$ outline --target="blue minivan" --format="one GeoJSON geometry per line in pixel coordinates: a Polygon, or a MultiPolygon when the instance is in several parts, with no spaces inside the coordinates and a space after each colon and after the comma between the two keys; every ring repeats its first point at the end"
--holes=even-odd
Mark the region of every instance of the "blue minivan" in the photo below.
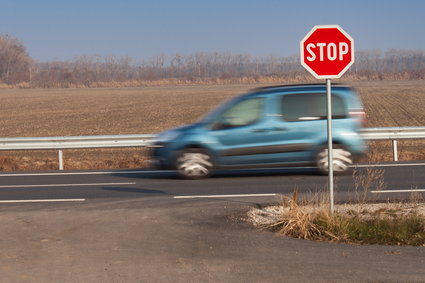
{"type": "MultiPolygon", "coordinates": [[[[152,159],[157,168],[177,170],[183,178],[196,179],[207,177],[216,169],[259,168],[289,166],[315,166],[324,174],[328,173],[327,139],[326,84],[304,84],[302,85],[290,85],[259,88],[231,100],[216,109],[196,123],[169,130],[159,134],[152,151],[152,159]]],[[[366,146],[358,132],[364,123],[365,114],[358,94],[352,87],[341,85],[332,85],[333,146],[333,169],[336,174],[347,172],[354,161],[365,152],[366,146]]]]}

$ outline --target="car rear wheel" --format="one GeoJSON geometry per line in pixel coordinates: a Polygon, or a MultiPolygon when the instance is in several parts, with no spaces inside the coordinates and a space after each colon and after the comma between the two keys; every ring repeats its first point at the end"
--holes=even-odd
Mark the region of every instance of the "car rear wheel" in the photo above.
{"type": "Polygon", "coordinates": [[[198,179],[205,178],[211,175],[213,164],[210,156],[205,150],[196,148],[190,148],[192,149],[187,149],[181,152],[178,156],[176,163],[176,168],[178,172],[183,178],[190,179],[198,179]]]}
{"type": "MultiPolygon", "coordinates": [[[[349,172],[353,163],[353,157],[350,151],[346,150],[346,149],[339,145],[333,145],[333,171],[335,175],[340,175],[345,174],[349,172]]],[[[321,148],[317,154],[316,159],[316,164],[318,168],[321,173],[327,175],[329,170],[328,157],[328,146],[321,148]]]]}

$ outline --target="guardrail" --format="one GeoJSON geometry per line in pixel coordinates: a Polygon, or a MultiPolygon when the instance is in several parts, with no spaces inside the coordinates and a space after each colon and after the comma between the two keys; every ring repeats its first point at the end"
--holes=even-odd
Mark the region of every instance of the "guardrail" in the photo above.
{"type": "Polygon", "coordinates": [[[365,128],[360,131],[361,135],[366,139],[371,140],[388,140],[411,139],[421,139],[425,138],[425,127],[385,127],[383,128],[365,128]]]}
{"type": "Polygon", "coordinates": [[[72,136],[50,137],[35,137],[13,138],[0,138],[0,151],[13,150],[58,150],[59,170],[63,170],[63,149],[80,149],[103,148],[115,148],[138,147],[145,147],[151,144],[156,135],[150,134],[137,134],[133,135],[110,135],[88,136],[72,136]]]}
{"type": "MultiPolygon", "coordinates": [[[[137,134],[133,135],[111,135],[89,136],[73,136],[51,137],[31,137],[9,138],[0,138],[0,151],[29,150],[58,150],[59,165],[59,169],[63,171],[63,155],[62,150],[67,149],[113,148],[142,147],[150,146],[157,135],[152,134],[137,134]]],[[[393,157],[394,161],[398,161],[397,144],[397,140],[404,139],[425,139],[425,127],[392,127],[390,128],[365,128],[360,131],[360,135],[367,140],[391,140],[393,148],[393,157]]]]}
{"type": "Polygon", "coordinates": [[[156,136],[152,134],[138,134],[134,135],[110,135],[88,136],[72,136],[50,137],[38,137],[6,138],[0,138],[0,150],[47,150],[51,149],[55,150],[70,149],[104,148],[144,147],[149,145],[156,136]]]}
{"type": "Polygon", "coordinates": [[[414,139],[425,139],[425,127],[386,127],[384,128],[366,128],[361,130],[360,133],[363,138],[367,140],[391,140],[392,144],[393,158],[394,161],[398,161],[398,153],[397,140],[414,139]]]}

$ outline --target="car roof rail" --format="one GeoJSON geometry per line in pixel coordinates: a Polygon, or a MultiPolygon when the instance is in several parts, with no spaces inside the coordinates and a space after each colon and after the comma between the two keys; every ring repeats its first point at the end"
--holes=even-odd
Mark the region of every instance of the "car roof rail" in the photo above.
{"type": "MultiPolygon", "coordinates": [[[[326,86],[326,83],[305,83],[303,84],[292,84],[280,85],[276,85],[261,87],[251,89],[251,91],[256,92],[268,91],[269,90],[284,88],[306,87],[316,87],[320,86],[321,87],[326,86]]],[[[347,85],[342,83],[332,83],[332,85],[342,86],[351,87],[347,85]]]]}

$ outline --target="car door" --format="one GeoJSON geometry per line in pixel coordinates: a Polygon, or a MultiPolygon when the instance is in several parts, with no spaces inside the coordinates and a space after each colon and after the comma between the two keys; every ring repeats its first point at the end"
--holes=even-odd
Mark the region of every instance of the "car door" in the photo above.
{"type": "MultiPolygon", "coordinates": [[[[275,114],[271,127],[285,129],[281,131],[274,131],[270,133],[270,138],[275,140],[276,153],[270,157],[269,162],[274,163],[284,162],[289,163],[311,162],[315,149],[327,139],[326,100],[326,93],[288,93],[276,96],[275,105],[275,114]]],[[[344,103],[341,97],[332,94],[333,105],[332,103],[333,115],[333,119],[339,119],[347,117],[344,103]]]]}
{"type": "Polygon", "coordinates": [[[269,124],[270,120],[267,114],[270,107],[266,97],[249,97],[238,101],[220,114],[211,125],[210,135],[219,143],[216,147],[218,163],[224,165],[244,165],[262,163],[267,161],[264,155],[263,150],[268,147],[271,141],[269,138],[267,130],[270,126],[269,124]]]}
{"type": "Polygon", "coordinates": [[[283,129],[280,131],[270,131],[269,138],[273,140],[273,146],[275,150],[269,158],[270,163],[293,163],[298,166],[298,163],[307,161],[310,157],[309,149],[314,143],[314,137],[315,133],[322,132],[326,135],[326,126],[320,118],[316,116],[314,117],[310,115],[311,103],[311,98],[308,94],[289,93],[274,96],[274,110],[271,124],[271,128],[283,129]]]}

